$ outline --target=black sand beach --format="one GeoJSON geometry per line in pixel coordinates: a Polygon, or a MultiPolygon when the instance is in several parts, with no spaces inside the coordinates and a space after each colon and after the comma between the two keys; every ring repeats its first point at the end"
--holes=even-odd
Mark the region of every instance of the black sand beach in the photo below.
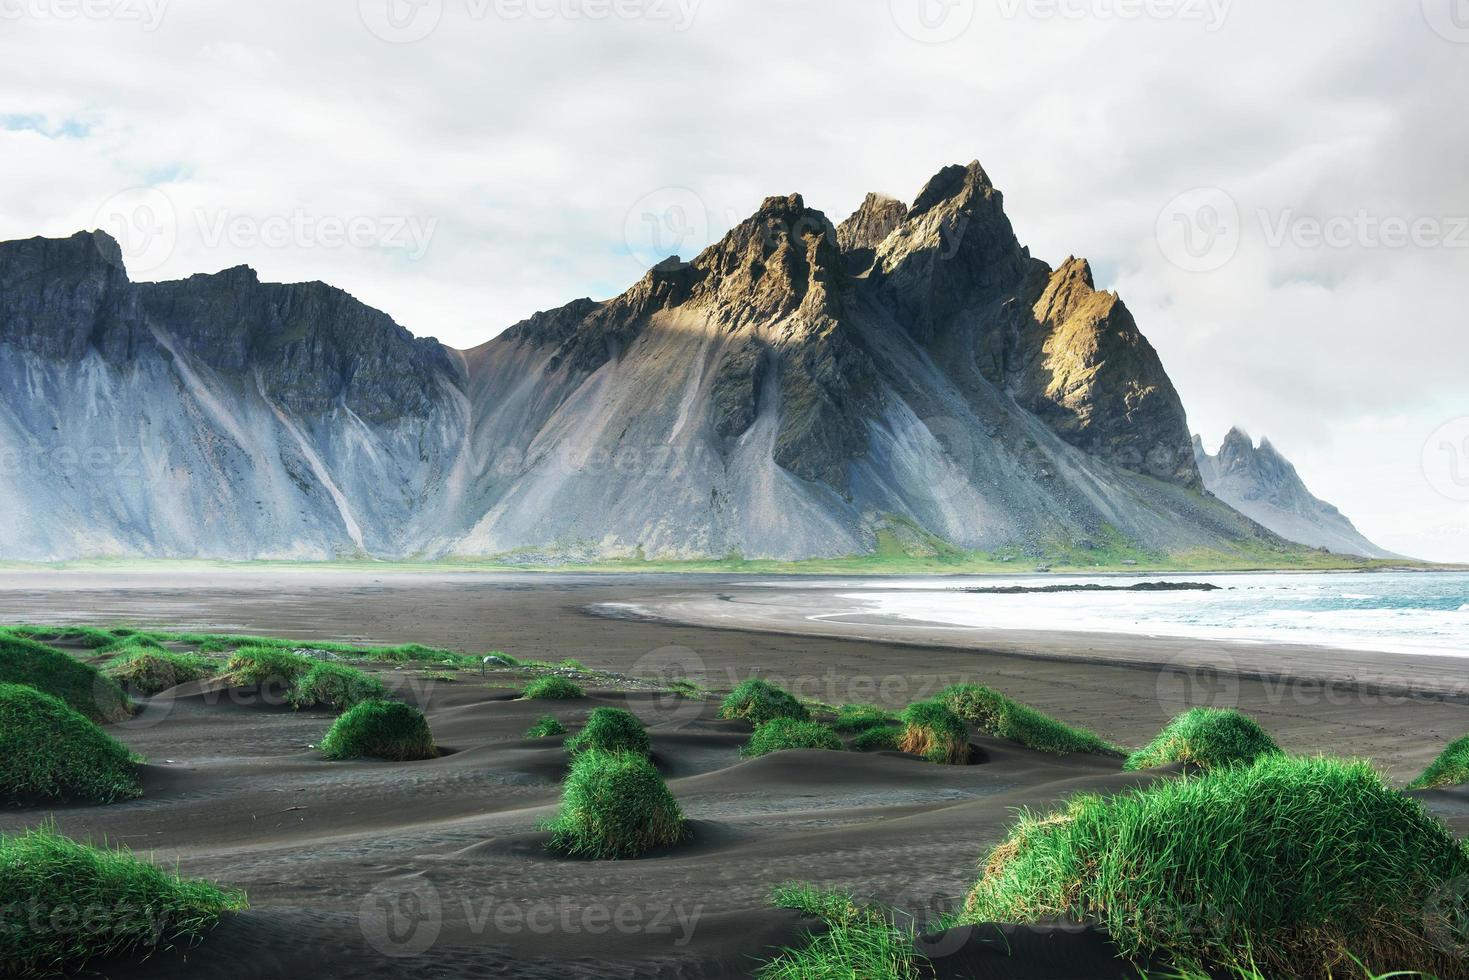
{"type": "MultiPolygon", "coordinates": [[[[898,754],[791,752],[746,761],[738,755],[749,727],[715,718],[715,707],[605,690],[577,702],[517,702],[516,692],[467,672],[450,683],[413,669],[378,672],[397,693],[422,705],[446,756],[420,763],[325,763],[313,749],[332,717],[205,689],[180,689],[114,733],[149,760],[142,800],[105,807],[63,807],[53,813],[64,834],[125,845],[197,875],[246,889],[252,909],[228,920],[195,949],[167,952],[142,965],[92,965],[107,977],[745,977],[772,948],[796,942],[809,922],[768,905],[772,885],[798,878],[912,911],[921,926],[955,904],[976,877],[975,863],[1023,807],[1045,807],[1080,791],[1112,791],[1158,778],[1158,773],[1122,773],[1116,759],[1047,755],[976,737],[977,765],[947,768],[898,754]],[[598,705],[629,706],[648,723],[656,762],[695,828],[691,842],[629,862],[585,862],[549,856],[538,824],[553,813],[566,760],[558,744],[521,737],[534,718],[550,712],[572,725],[598,705]]],[[[794,578],[784,592],[720,577],[390,574],[253,570],[237,573],[0,572],[0,621],[147,625],[379,643],[415,642],[550,661],[572,656],[593,668],[642,676],[674,669],[719,692],[750,676],[767,676],[810,699],[906,704],[960,680],[985,684],[1124,745],[1142,744],[1172,715],[1195,703],[1235,705],[1258,718],[1289,751],[1365,756],[1403,783],[1469,726],[1469,706],[1456,686],[1460,660],[1056,634],[931,638],[889,623],[852,622],[805,627],[780,607],[810,601],[794,578]],[[678,625],[643,617],[695,613],[713,603],[738,612],[718,625],[678,625]],[[604,602],[641,609],[640,617],[607,618],[587,611],[604,602]]],[[[1127,975],[1095,933],[1025,929],[1005,939],[951,937],[929,952],[941,974],[1066,977],[1127,975]]],[[[1439,791],[1422,797],[1458,834],[1469,830],[1469,796],[1439,791]]],[[[48,809],[0,810],[0,830],[38,824],[48,809]]]]}

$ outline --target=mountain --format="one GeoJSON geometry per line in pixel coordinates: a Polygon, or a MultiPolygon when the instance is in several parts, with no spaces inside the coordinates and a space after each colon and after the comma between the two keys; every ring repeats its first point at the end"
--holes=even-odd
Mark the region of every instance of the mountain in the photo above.
{"type": "Polygon", "coordinates": [[[1338,508],[1312,495],[1292,464],[1265,438],[1256,446],[1250,436],[1237,427],[1230,430],[1216,455],[1208,455],[1198,434],[1194,436],[1194,453],[1206,489],[1229,505],[1287,540],[1344,554],[1378,558],[1400,558],[1367,540],[1338,508]]]}
{"type": "Polygon", "coordinates": [[[1254,553],[1286,544],[1205,492],[1182,406],[1156,353],[1116,294],[1096,290],[1088,263],[1072,257],[1053,270],[1018,243],[996,188],[978,163],[944,168],[908,204],[876,194],[838,226],[794,194],[776,197],[691,261],[670,257],[613,300],[581,299],[517,323],[477,349],[460,352],[412,335],[383,314],[322,283],[264,284],[246,267],[164,283],[131,283],[115,243],[101,232],[0,244],[0,459],[0,489],[14,519],[0,527],[0,559],[52,559],[97,555],[278,557],[498,555],[529,561],[642,555],[649,558],[842,556],[872,552],[885,535],[906,547],[1012,548],[1031,555],[1129,546],[1163,554],[1198,549],[1254,553]]]}

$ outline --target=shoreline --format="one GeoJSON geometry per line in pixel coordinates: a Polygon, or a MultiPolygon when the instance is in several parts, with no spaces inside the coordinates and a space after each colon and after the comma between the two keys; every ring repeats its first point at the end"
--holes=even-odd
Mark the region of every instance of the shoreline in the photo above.
{"type": "Polygon", "coordinates": [[[1375,693],[1469,703],[1466,655],[1450,653],[1428,654],[1217,637],[1201,638],[1115,631],[984,628],[906,618],[864,610],[859,600],[834,595],[796,592],[777,596],[758,594],[739,596],[686,593],[631,608],[608,604],[586,610],[591,614],[614,618],[631,615],[674,625],[789,636],[820,637],[930,649],[954,649],[1060,662],[1188,672],[1211,671],[1273,682],[1293,681],[1352,686],[1375,693]],[[830,604],[846,603],[844,610],[830,611],[830,604]]]}

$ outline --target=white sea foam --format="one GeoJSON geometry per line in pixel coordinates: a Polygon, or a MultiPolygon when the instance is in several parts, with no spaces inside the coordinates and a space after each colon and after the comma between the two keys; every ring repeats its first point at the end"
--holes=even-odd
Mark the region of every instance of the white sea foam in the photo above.
{"type": "Polygon", "coordinates": [[[880,590],[847,592],[848,597],[865,601],[875,613],[936,624],[1007,630],[1040,629],[1317,645],[1353,649],[1469,657],[1469,618],[1459,615],[1469,609],[1469,574],[1382,573],[1353,576],[1352,591],[1342,591],[1341,575],[1270,574],[1156,577],[1152,580],[1199,581],[1220,586],[1216,591],[1122,591],[1001,594],[964,592],[961,586],[1096,584],[1116,586],[1132,584],[1141,578],[1076,577],[956,580],[911,580],[901,584],[884,582],[880,590]]]}

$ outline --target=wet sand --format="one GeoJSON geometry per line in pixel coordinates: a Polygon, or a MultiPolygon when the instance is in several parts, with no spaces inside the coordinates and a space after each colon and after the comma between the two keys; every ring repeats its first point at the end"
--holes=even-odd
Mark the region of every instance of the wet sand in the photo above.
{"type": "MultiPolygon", "coordinates": [[[[771,885],[805,879],[913,911],[920,924],[964,895],[983,851],[1003,836],[1017,806],[1045,807],[1081,790],[1107,791],[1148,782],[1159,774],[1122,774],[1117,760],[1048,756],[976,737],[978,765],[942,768],[902,754],[787,753],[748,761],[738,755],[747,727],[714,718],[714,707],[604,690],[583,701],[526,703],[472,673],[447,683],[414,671],[382,671],[386,683],[424,708],[446,756],[424,763],[326,763],[311,749],[332,719],[243,696],[180,689],[114,732],[150,760],[144,799],[107,807],[62,807],[53,812],[63,832],[121,843],[250,892],[252,911],[231,918],[197,948],[162,954],[144,965],[96,964],[104,977],[746,977],[770,947],[796,942],[808,922],[767,905],[771,885]],[[553,813],[566,760],[558,741],[521,738],[533,718],[554,713],[573,728],[595,705],[637,710],[649,726],[657,762],[694,826],[692,842],[633,862],[580,862],[549,856],[539,824],[553,813]]],[[[651,677],[674,671],[719,690],[757,674],[829,703],[877,700],[897,706],[959,681],[985,683],[1124,744],[1141,744],[1171,715],[1194,703],[1235,704],[1258,717],[1289,750],[1367,756],[1404,781],[1469,726],[1447,663],[1316,650],[1250,648],[1258,662],[1225,645],[1059,634],[957,637],[862,619],[812,626],[803,613],[823,599],[792,578],[775,589],[720,576],[420,575],[253,570],[237,573],[0,572],[0,621],[141,625],[385,643],[414,641],[474,652],[498,649],[529,660],[574,657],[595,668],[651,677]],[[592,614],[588,608],[610,603],[617,611],[700,620],[702,626],[592,614]]],[[[945,976],[989,968],[1013,976],[1121,975],[1094,934],[1033,930],[1008,936],[1014,960],[974,937],[931,950],[945,976]]],[[[1469,830],[1469,799],[1456,792],[1423,795],[1459,834],[1469,830]]],[[[37,824],[51,809],[0,810],[0,830],[37,824]]]]}

